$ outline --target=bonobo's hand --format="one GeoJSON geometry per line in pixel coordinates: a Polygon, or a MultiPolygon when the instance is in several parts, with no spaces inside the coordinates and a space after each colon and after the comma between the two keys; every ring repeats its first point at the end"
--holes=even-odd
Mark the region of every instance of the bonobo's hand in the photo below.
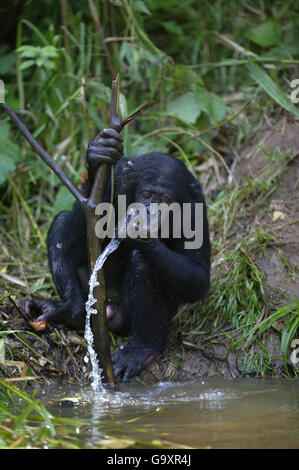
{"type": "Polygon", "coordinates": [[[94,173],[98,168],[101,163],[116,164],[119,159],[123,156],[123,146],[122,144],[123,140],[120,134],[115,130],[111,128],[107,128],[102,130],[98,135],[88,146],[87,153],[87,157],[88,169],[94,173]]]}
{"type": "Polygon", "coordinates": [[[126,382],[131,378],[136,376],[152,362],[158,358],[161,353],[152,347],[144,345],[136,341],[132,340],[131,342],[127,344],[124,348],[118,351],[113,355],[112,360],[114,365],[114,369],[115,377],[123,373],[123,381],[126,382]]]}

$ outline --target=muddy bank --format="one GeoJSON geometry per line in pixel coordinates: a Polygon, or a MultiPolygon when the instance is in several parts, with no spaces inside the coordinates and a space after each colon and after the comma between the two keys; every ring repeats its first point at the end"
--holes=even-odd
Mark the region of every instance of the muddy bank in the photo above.
{"type": "MultiPolygon", "coordinates": [[[[299,164],[299,122],[291,121],[284,118],[275,123],[264,128],[248,142],[240,154],[236,156],[232,169],[232,173],[241,186],[247,178],[262,179],[264,171],[273,171],[273,175],[280,172],[281,166],[285,165],[281,174],[277,176],[275,190],[271,191],[266,206],[257,208],[256,213],[251,215],[251,222],[263,229],[269,238],[263,250],[251,254],[258,268],[264,275],[264,286],[267,303],[272,306],[261,312],[260,320],[273,312],[273,304],[278,308],[284,305],[298,293],[298,273],[299,257],[298,246],[299,234],[298,217],[299,209],[298,198],[299,164]],[[285,155],[291,156],[286,165],[285,155]]],[[[46,332],[36,333],[29,327],[23,315],[21,300],[16,304],[9,296],[2,301],[0,315],[7,328],[15,331],[6,337],[6,346],[14,359],[1,368],[5,377],[11,378],[28,375],[37,378],[33,383],[49,383],[53,380],[88,382],[90,367],[86,357],[87,349],[82,332],[75,332],[62,328],[55,328],[48,326],[46,332]],[[25,329],[35,334],[23,333],[25,329]]],[[[216,376],[235,378],[247,374],[260,375],[260,363],[252,371],[248,365],[248,359],[261,351],[261,346],[254,342],[249,348],[250,338],[238,349],[231,349],[232,340],[237,341],[242,333],[233,331],[230,324],[224,326],[211,341],[196,342],[188,337],[177,333],[177,324],[174,320],[171,329],[169,343],[164,355],[139,378],[148,382],[160,380],[175,380],[216,376]]],[[[281,349],[281,332],[283,328],[283,322],[279,322],[262,337],[263,345],[270,375],[281,376],[286,375],[285,363],[281,349]]],[[[247,228],[241,223],[236,224],[235,237],[246,232],[247,228]]],[[[230,186],[232,179],[224,176],[224,185],[230,186]]],[[[293,364],[287,359],[288,372],[292,374],[293,364]]],[[[204,326],[209,332],[209,323],[204,326]]],[[[211,226],[213,235],[218,236],[211,226]]]]}
{"type": "Polygon", "coordinates": [[[261,131],[254,141],[244,149],[236,166],[234,172],[239,180],[250,177],[261,179],[266,166],[269,161],[269,156],[273,156],[273,172],[277,166],[274,158],[278,159],[278,164],[282,165],[284,156],[288,154],[292,156],[292,160],[279,178],[278,188],[269,198],[269,208],[263,213],[256,213],[256,219],[272,234],[274,248],[267,248],[265,255],[258,259],[258,266],[266,275],[266,285],[276,289],[280,289],[292,297],[298,294],[298,276],[292,274],[290,266],[299,267],[299,252],[298,248],[299,236],[299,162],[298,158],[299,152],[299,122],[288,122],[284,117],[272,127],[261,131]],[[281,251],[280,257],[277,248],[281,251]]]}

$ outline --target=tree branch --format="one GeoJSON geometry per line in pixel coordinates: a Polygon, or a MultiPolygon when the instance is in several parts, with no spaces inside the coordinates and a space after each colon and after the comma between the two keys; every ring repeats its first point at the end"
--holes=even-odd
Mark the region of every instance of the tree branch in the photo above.
{"type": "Polygon", "coordinates": [[[40,145],[34,138],[25,125],[18,117],[12,109],[7,103],[3,103],[3,106],[14,123],[18,129],[23,135],[28,142],[36,153],[40,156],[50,169],[59,177],[62,182],[69,190],[78,201],[82,204],[87,201],[87,200],[64,172],[50,156],[40,145]]]}

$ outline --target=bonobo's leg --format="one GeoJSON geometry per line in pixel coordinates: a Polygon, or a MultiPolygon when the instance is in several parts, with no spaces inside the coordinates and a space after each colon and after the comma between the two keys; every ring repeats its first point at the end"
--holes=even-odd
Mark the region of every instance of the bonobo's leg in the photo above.
{"type": "Polygon", "coordinates": [[[116,375],[124,372],[124,382],[138,373],[160,355],[163,351],[167,340],[169,321],[176,308],[168,294],[159,282],[159,278],[150,270],[141,253],[133,248],[130,254],[130,258],[126,275],[127,279],[125,289],[122,293],[122,299],[130,299],[125,307],[124,301],[121,302],[123,314],[131,319],[131,339],[125,347],[114,354],[113,361],[116,375]],[[129,314],[126,309],[130,309],[129,314]]]}
{"type": "Polygon", "coordinates": [[[127,335],[130,333],[130,316],[129,299],[127,295],[126,297],[121,293],[128,291],[127,287],[128,277],[126,273],[129,255],[129,251],[125,244],[122,243],[115,252],[110,254],[104,265],[104,272],[106,287],[107,306],[106,311],[109,329],[116,334],[127,335]]]}
{"type": "Polygon", "coordinates": [[[88,269],[87,246],[84,215],[77,202],[71,211],[64,211],[58,214],[51,225],[48,235],[48,256],[49,264],[57,291],[62,301],[47,300],[45,299],[33,299],[27,302],[25,308],[28,314],[31,312],[39,314],[38,321],[43,321],[61,323],[75,329],[79,329],[84,327],[85,309],[85,303],[87,299],[88,291],[88,269]]]}

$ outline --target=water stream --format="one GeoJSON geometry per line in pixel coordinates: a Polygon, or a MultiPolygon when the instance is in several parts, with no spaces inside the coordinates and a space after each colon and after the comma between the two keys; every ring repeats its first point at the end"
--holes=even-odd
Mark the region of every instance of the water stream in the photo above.
{"type": "Polygon", "coordinates": [[[106,247],[97,259],[92,273],[89,282],[89,294],[88,299],[86,303],[86,312],[85,331],[84,336],[87,342],[88,353],[90,358],[92,370],[91,372],[92,382],[92,387],[95,391],[99,391],[102,385],[101,378],[102,369],[99,366],[97,355],[93,347],[93,341],[94,339],[91,327],[91,315],[97,313],[96,309],[92,308],[92,307],[97,300],[94,296],[93,293],[94,288],[99,284],[97,280],[97,276],[98,272],[102,267],[106,260],[109,255],[119,247],[120,241],[114,238],[113,238],[106,247]]]}

